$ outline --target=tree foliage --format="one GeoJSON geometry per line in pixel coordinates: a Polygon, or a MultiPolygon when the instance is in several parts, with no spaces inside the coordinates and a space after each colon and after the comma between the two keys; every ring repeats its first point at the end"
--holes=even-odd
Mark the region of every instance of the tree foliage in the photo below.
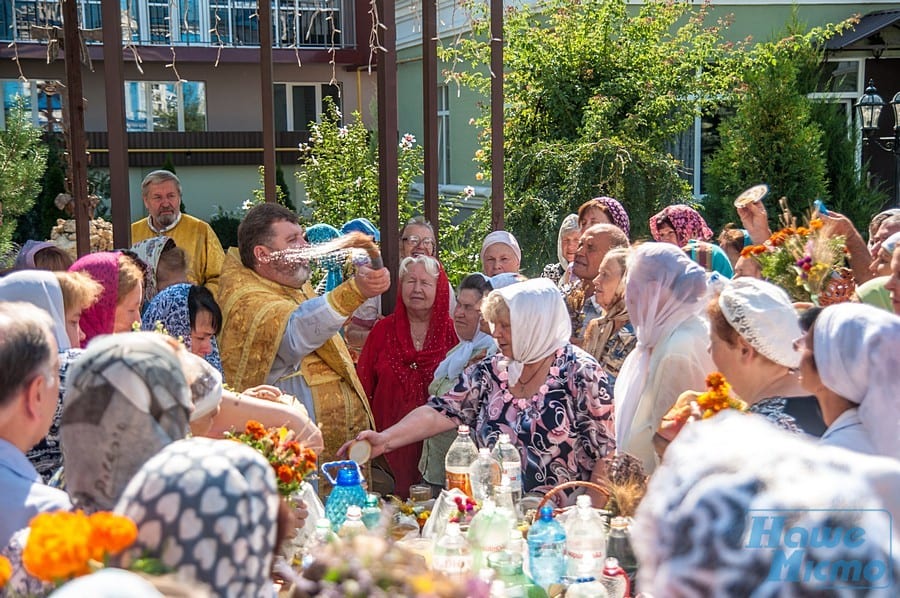
{"type": "MultiPolygon", "coordinates": [[[[736,80],[729,57],[734,48],[721,37],[725,22],[709,22],[708,7],[654,0],[642,4],[635,13],[625,0],[544,0],[533,6],[507,8],[504,18],[505,182],[507,229],[516,234],[525,249],[525,270],[538,271],[544,262],[555,261],[556,249],[551,246],[563,216],[591,197],[603,194],[616,196],[628,209],[636,235],[646,233],[648,216],[661,205],[689,200],[689,188],[679,177],[677,161],[665,150],[668,142],[692,125],[695,117],[732,89],[736,80]]],[[[481,66],[490,63],[489,26],[486,2],[467,4],[472,16],[472,33],[442,48],[442,58],[449,66],[447,77],[487,95],[492,75],[481,66]]],[[[483,128],[481,162],[486,172],[490,163],[489,106],[485,105],[478,124],[483,128]]]]}
{"type": "Polygon", "coordinates": [[[41,190],[40,181],[46,167],[47,149],[41,142],[41,131],[31,123],[27,113],[19,103],[9,114],[6,121],[6,131],[0,131],[0,214],[2,221],[0,228],[0,253],[7,253],[11,246],[11,239],[16,227],[16,219],[31,209],[41,190]]]}

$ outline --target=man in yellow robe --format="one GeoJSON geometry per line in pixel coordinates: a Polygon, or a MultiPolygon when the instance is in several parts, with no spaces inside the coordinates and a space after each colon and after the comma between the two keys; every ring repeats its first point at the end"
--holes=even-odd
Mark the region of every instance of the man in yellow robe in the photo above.
{"type": "Polygon", "coordinates": [[[322,431],[326,450],[319,457],[320,463],[333,459],[339,447],[365,429],[373,429],[374,425],[370,407],[347,348],[338,332],[349,317],[368,298],[380,295],[390,287],[390,277],[386,269],[372,270],[361,266],[359,275],[322,296],[317,296],[308,281],[309,269],[305,264],[290,264],[270,257],[274,252],[306,245],[302,228],[293,212],[279,205],[267,203],[255,207],[248,212],[238,230],[238,250],[231,249],[225,259],[219,289],[219,301],[223,314],[223,326],[219,341],[226,382],[239,390],[262,384],[271,384],[301,400],[322,431]]]}
{"type": "Polygon", "coordinates": [[[131,227],[132,244],[159,235],[164,235],[173,239],[178,247],[182,248],[188,256],[188,279],[191,283],[205,286],[217,295],[218,282],[224,259],[224,251],[214,231],[206,222],[181,212],[182,187],[176,175],[166,170],[158,170],[150,173],[145,177],[141,185],[142,199],[149,216],[133,223],[131,227]]]}

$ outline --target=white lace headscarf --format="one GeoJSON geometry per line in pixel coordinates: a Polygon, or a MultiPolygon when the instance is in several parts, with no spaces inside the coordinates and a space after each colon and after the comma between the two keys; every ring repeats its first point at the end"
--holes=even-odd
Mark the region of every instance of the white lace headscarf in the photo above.
{"type": "Polygon", "coordinates": [[[900,369],[900,317],[877,308],[863,304],[845,303],[825,308],[816,320],[813,331],[813,352],[817,370],[823,384],[838,395],[859,405],[859,416],[871,441],[880,454],[900,459],[900,393],[898,389],[898,373],[900,369]]]}
{"type": "Polygon", "coordinates": [[[653,349],[662,341],[668,338],[676,328],[690,318],[704,313],[708,292],[706,272],[676,246],[665,243],[646,243],[635,248],[628,259],[625,289],[625,302],[637,339],[637,345],[624,362],[615,384],[616,438],[620,441],[628,438],[637,407],[650,374],[649,365],[653,349]]]}
{"type": "Polygon", "coordinates": [[[492,291],[491,295],[498,294],[503,298],[509,308],[512,346],[515,359],[508,360],[508,379],[510,386],[515,385],[521,376],[524,365],[536,362],[546,357],[567,344],[571,334],[571,327],[568,311],[557,287],[549,279],[535,278],[492,291]]]}
{"type": "MultiPolygon", "coordinates": [[[[786,432],[757,415],[725,411],[713,418],[687,424],[667,450],[664,459],[651,478],[632,527],[632,544],[640,565],[638,580],[641,590],[655,596],[753,596],[758,597],[835,596],[895,596],[900,564],[896,547],[900,529],[900,462],[825,446],[786,432]],[[787,582],[784,577],[792,568],[780,556],[796,560],[801,572],[820,563],[857,560],[865,564],[879,562],[894,583],[884,590],[854,588],[814,574],[787,582]],[[862,528],[864,541],[814,542],[807,550],[793,551],[797,536],[786,532],[795,527],[814,534],[825,527],[862,528]],[[784,517],[784,534],[753,535],[754,529],[778,530],[774,517],[784,517]],[[771,539],[777,548],[765,546],[771,539]]],[[[885,586],[884,574],[880,579],[855,585],[885,586]]]]}

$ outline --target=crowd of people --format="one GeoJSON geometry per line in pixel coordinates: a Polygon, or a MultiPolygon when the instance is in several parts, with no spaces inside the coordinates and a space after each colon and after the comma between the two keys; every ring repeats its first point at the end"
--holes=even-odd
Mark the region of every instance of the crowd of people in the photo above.
{"type": "MultiPolygon", "coordinates": [[[[873,215],[866,238],[840,213],[822,211],[816,218],[830,238],[842,244],[857,293],[828,307],[799,301],[769,279],[753,249],[773,237],[764,205],[759,201],[737,208],[742,227],[729,226],[717,237],[695,208],[671,204],[648,220],[651,239],[635,239],[626,206],[610,196],[588,199],[575,214],[560,215],[557,259],[531,280],[521,272],[522,249],[512,233],[494,230],[481,241],[480,265],[453,287],[437,253],[438,239],[426,219],[415,217],[402,228],[399,272],[392,274],[352,251],[312,259],[296,251],[352,233],[380,241],[379,231],[367,218],[304,227],[294,212],[273,203],[249,209],[238,229],[238,246],[224,250],[209,225],[181,212],[182,185],[173,173],[155,170],[140,187],[148,216],[132,225],[133,248],[72,258],[48,242],[28,241],[0,283],[0,545],[14,565],[14,590],[40,594],[49,588],[23,571],[21,555],[32,517],[55,510],[112,511],[132,517],[139,529],[133,552],[160,558],[165,565],[222,596],[268,595],[274,549],[304,508],[290,509],[276,494],[274,473],[262,457],[221,438],[252,419],[266,426],[286,426],[324,462],[344,457],[353,441],[368,441],[372,459],[362,470],[371,487],[405,498],[414,484],[444,485],[444,456],[460,425],[468,425],[478,447],[490,447],[506,434],[520,453],[524,492],[542,496],[566,482],[602,482],[610,456],[634,456],[651,479],[634,530],[642,587],[659,595],[736,595],[760,585],[760,550],[743,560],[708,554],[712,545],[739,552],[749,508],[887,510],[894,515],[888,538],[900,538],[900,400],[893,386],[900,363],[900,208],[873,215]],[[716,415],[694,400],[718,371],[749,414],[716,415]],[[703,522],[726,498],[733,501],[727,526],[703,522]],[[682,434],[660,426],[675,410],[690,414],[682,434]],[[380,298],[393,284],[398,292],[394,312],[382,317],[380,298]],[[699,575],[698,570],[728,567],[728,575],[699,575]]],[[[553,493],[560,505],[571,504],[582,491],[604,500],[589,487],[553,493]]],[[[882,558],[881,544],[865,549],[882,558]]]]}

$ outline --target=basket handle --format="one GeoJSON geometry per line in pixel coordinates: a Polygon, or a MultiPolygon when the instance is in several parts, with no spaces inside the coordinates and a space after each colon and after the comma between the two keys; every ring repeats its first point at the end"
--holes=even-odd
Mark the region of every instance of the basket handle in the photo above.
{"type": "Polygon", "coordinates": [[[573,480],[558,485],[547,492],[543,497],[537,507],[537,512],[540,513],[541,508],[543,508],[552,496],[564,490],[579,487],[586,487],[596,491],[604,496],[606,501],[601,505],[594,505],[594,507],[602,509],[608,503],[610,496],[610,491],[605,487],[599,484],[592,482],[580,480],[573,480]]]}

